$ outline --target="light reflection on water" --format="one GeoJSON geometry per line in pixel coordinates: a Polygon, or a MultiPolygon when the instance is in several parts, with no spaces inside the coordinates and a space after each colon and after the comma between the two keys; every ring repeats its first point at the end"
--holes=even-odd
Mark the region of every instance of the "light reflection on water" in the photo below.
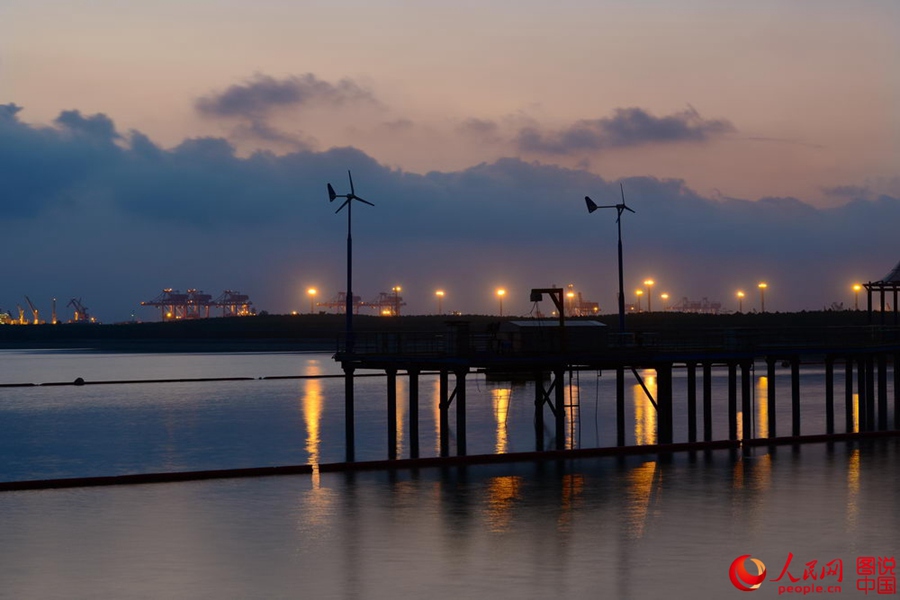
{"type": "MultiPolygon", "coordinates": [[[[895,471],[900,442],[888,440],[859,447],[818,445],[745,457],[725,451],[660,459],[634,457],[380,473],[322,474],[318,484],[306,476],[0,494],[0,521],[4,534],[0,552],[1,598],[164,597],[197,598],[449,598],[472,597],[523,598],[705,598],[738,596],[726,578],[729,563],[747,552],[777,571],[791,551],[799,561],[844,559],[847,573],[846,589],[852,589],[852,563],[858,555],[895,556],[900,522],[894,503],[900,489],[897,479],[883,475],[895,471]]],[[[766,583],[753,597],[776,598],[775,585],[766,583]]]]}
{"type": "MultiPolygon", "coordinates": [[[[859,555],[893,556],[897,551],[900,523],[896,505],[900,484],[895,476],[900,441],[888,440],[876,443],[815,445],[738,454],[725,451],[662,457],[636,457],[344,475],[316,472],[309,476],[0,494],[0,598],[178,597],[191,598],[455,598],[464,597],[531,598],[706,598],[740,594],[726,580],[731,560],[748,552],[776,570],[791,551],[800,561],[844,559],[848,566],[859,555]]],[[[343,457],[343,379],[314,379],[3,389],[0,398],[0,480],[342,461],[343,457]]],[[[262,375],[339,375],[328,355],[231,355],[173,356],[97,355],[87,364],[82,354],[49,353],[4,353],[16,369],[13,380],[48,381],[44,360],[58,373],[92,373],[96,379],[119,379],[146,369],[163,377],[204,377],[232,370],[262,375]]],[[[514,452],[534,449],[534,385],[487,382],[472,376],[467,383],[469,452],[514,452]]],[[[567,403],[577,399],[580,430],[565,435],[583,446],[611,445],[615,437],[614,378],[598,374],[567,382],[567,403]]],[[[357,379],[357,452],[361,459],[383,459],[388,451],[384,378],[357,379]]],[[[656,413],[642,388],[634,385],[627,410],[630,444],[655,441],[656,413]]],[[[421,396],[432,408],[420,411],[423,455],[439,453],[438,378],[421,376],[421,396]]],[[[824,432],[822,375],[811,369],[802,385],[803,433],[824,432]]],[[[727,435],[726,379],[718,374],[713,379],[715,438],[727,435]]],[[[408,453],[407,380],[398,377],[397,453],[408,453]]],[[[753,387],[757,436],[766,433],[768,380],[758,376],[753,387]]],[[[684,374],[675,372],[675,441],[686,441],[684,374]]],[[[790,431],[789,377],[777,373],[779,431],[790,431]]],[[[836,425],[844,428],[842,382],[836,381],[836,425]]],[[[549,418],[544,445],[553,447],[554,426],[549,418]]],[[[655,372],[643,372],[648,389],[655,395],[655,372]]],[[[850,566],[843,596],[854,597],[850,566]]],[[[454,447],[455,407],[450,407],[451,451],[454,447]]],[[[772,588],[763,587],[753,598],[776,597],[772,588]]]]}
{"type": "MultiPolygon", "coordinates": [[[[121,474],[125,473],[338,462],[344,459],[344,381],[332,358],[323,354],[229,354],[217,355],[107,354],[84,352],[3,352],[3,357],[14,369],[0,372],[0,380],[46,381],[78,373],[90,380],[132,379],[143,372],[165,378],[243,374],[308,376],[312,379],[257,379],[243,381],[144,383],[139,384],[4,388],[0,401],[0,414],[6,425],[0,444],[0,480],[121,474]]],[[[535,450],[534,382],[492,382],[473,374],[467,377],[467,446],[470,454],[519,452],[535,450]]],[[[567,419],[565,447],[598,447],[615,445],[615,377],[597,372],[568,375],[563,389],[567,419]]],[[[356,459],[379,460],[388,457],[388,432],[385,377],[356,378],[356,459]]],[[[772,382],[755,370],[752,403],[756,438],[768,435],[768,389],[776,385],[776,413],[781,435],[791,431],[790,370],[782,368],[772,382]]],[[[651,444],[657,441],[657,411],[636,379],[626,400],[626,444],[651,444]]],[[[419,387],[425,409],[419,411],[421,456],[437,456],[440,452],[439,380],[436,375],[421,375],[419,387]]],[[[802,371],[801,392],[802,433],[824,433],[824,369],[809,368],[802,371]]],[[[727,438],[727,379],[724,368],[713,372],[712,438],[727,438]]],[[[397,456],[409,456],[408,378],[397,376],[397,456]]],[[[674,441],[687,441],[686,373],[677,369],[673,375],[674,441]]],[[[845,430],[842,368],[836,370],[836,431],[845,430]]],[[[555,424],[548,406],[544,413],[543,447],[555,448],[555,424]]],[[[449,415],[450,452],[456,453],[456,406],[451,404],[449,415]]],[[[651,396],[657,395],[655,370],[643,370],[640,374],[651,396]]],[[[858,396],[852,395],[853,430],[858,429],[858,396]]],[[[698,402],[698,431],[704,421],[703,402],[698,402]]],[[[738,434],[742,435],[743,410],[738,412],[738,434]]]]}

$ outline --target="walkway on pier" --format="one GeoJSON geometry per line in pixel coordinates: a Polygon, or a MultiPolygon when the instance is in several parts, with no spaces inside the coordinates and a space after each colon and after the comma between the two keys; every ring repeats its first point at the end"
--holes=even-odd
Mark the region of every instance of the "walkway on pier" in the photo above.
{"type": "Polygon", "coordinates": [[[708,443],[723,440],[713,440],[711,375],[714,368],[728,370],[728,441],[754,439],[753,419],[738,419],[739,412],[751,415],[753,365],[764,362],[768,378],[766,439],[778,439],[776,365],[790,366],[791,438],[803,435],[800,402],[802,366],[812,364],[825,366],[825,398],[826,436],[841,433],[900,431],[900,370],[891,367],[900,363],[900,337],[897,329],[878,327],[819,328],[806,330],[726,330],[685,332],[663,335],[650,332],[605,336],[587,348],[582,342],[577,349],[567,337],[567,327],[546,326],[537,344],[495,334],[470,336],[465,322],[455,322],[444,332],[429,334],[383,333],[355,338],[353,353],[339,352],[334,356],[345,372],[345,433],[347,462],[355,461],[354,380],[360,370],[380,370],[386,374],[387,458],[394,461],[397,457],[397,376],[401,373],[408,375],[409,459],[419,459],[419,375],[426,371],[439,373],[440,457],[450,456],[450,409],[456,405],[456,455],[466,456],[466,378],[474,372],[503,373],[534,381],[535,451],[544,451],[544,422],[548,409],[555,426],[556,450],[564,450],[566,425],[565,374],[583,370],[615,372],[616,387],[616,447],[626,445],[625,381],[634,376],[643,387],[638,369],[650,369],[656,372],[656,397],[644,386],[644,390],[657,412],[657,438],[661,445],[673,444],[674,415],[673,370],[684,368],[687,374],[687,414],[676,416],[688,422],[688,443],[708,443]],[[839,427],[835,401],[835,369],[843,369],[843,427],[839,427]],[[698,402],[702,402],[703,422],[698,424],[698,402]],[[893,390],[892,409],[887,395],[893,390]],[[698,371],[702,376],[702,387],[698,387],[698,371]]]}

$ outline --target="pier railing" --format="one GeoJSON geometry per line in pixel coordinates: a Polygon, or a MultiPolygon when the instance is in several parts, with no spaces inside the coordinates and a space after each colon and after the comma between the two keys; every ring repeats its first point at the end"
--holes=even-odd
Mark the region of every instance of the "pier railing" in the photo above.
{"type": "MultiPolygon", "coordinates": [[[[591,343],[566,341],[564,333],[554,327],[543,330],[537,338],[525,338],[494,333],[462,333],[454,330],[435,332],[360,332],[355,334],[353,354],[361,357],[372,356],[444,357],[463,356],[519,356],[550,353],[609,354],[652,352],[738,352],[749,353],[837,351],[898,345],[900,341],[900,328],[869,326],[852,327],[744,328],[642,331],[604,334],[591,343]]],[[[345,351],[342,339],[338,343],[338,354],[345,351]]]]}

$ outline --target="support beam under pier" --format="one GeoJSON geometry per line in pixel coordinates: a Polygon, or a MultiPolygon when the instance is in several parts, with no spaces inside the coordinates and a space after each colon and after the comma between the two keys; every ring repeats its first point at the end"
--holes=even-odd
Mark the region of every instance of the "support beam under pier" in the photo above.
{"type": "Polygon", "coordinates": [[[766,357],[767,371],[767,398],[768,438],[777,438],[776,398],[776,359],[773,357],[766,357]]]}
{"type": "Polygon", "coordinates": [[[753,362],[749,361],[743,361],[740,366],[741,368],[741,389],[742,411],[742,439],[748,440],[753,438],[754,424],[755,417],[752,405],[751,386],[753,362]]]}
{"type": "Polygon", "coordinates": [[[702,366],[703,372],[703,401],[704,441],[708,442],[712,441],[712,364],[708,362],[704,362],[702,366]]]}
{"type": "Polygon", "coordinates": [[[796,437],[801,435],[800,389],[799,357],[793,356],[790,360],[791,372],[792,430],[792,435],[796,437]]]}
{"type": "Polygon", "coordinates": [[[355,462],[355,432],[354,409],[354,367],[347,364],[343,365],[344,370],[345,390],[345,458],[346,462],[355,462]]]}
{"type": "Polygon", "coordinates": [[[737,364],[730,360],[727,365],[728,371],[728,440],[738,440],[737,431],[737,364]]]}
{"type": "Polygon", "coordinates": [[[419,458],[420,454],[419,441],[419,371],[415,369],[408,370],[409,379],[408,400],[410,458],[419,458]]]}
{"type": "Polygon", "coordinates": [[[658,443],[663,444],[670,444],[674,442],[673,429],[673,367],[672,363],[666,363],[661,365],[656,365],[657,383],[656,397],[657,405],[657,435],[658,443]]]}
{"type": "Polygon", "coordinates": [[[386,371],[387,381],[387,430],[388,460],[395,460],[397,457],[397,369],[389,369],[386,371]]]}

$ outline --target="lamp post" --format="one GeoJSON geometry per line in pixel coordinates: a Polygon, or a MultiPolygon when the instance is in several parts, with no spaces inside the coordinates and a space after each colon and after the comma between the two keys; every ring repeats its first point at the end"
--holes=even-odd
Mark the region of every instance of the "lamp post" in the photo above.
{"type": "Polygon", "coordinates": [[[859,310],[858,302],[859,298],[859,293],[863,287],[857,283],[852,286],[854,293],[854,302],[855,310],[859,310]]]}
{"type": "Polygon", "coordinates": [[[736,295],[739,301],[739,313],[743,313],[743,307],[742,309],[743,303],[742,305],[744,296],[745,298],[745,294],[744,292],[739,290],[736,295]]]}
{"type": "Polygon", "coordinates": [[[308,288],[307,292],[310,302],[310,314],[312,314],[316,311],[314,309],[315,303],[315,297],[317,293],[317,288],[308,288]]]}
{"type": "Polygon", "coordinates": [[[767,283],[761,281],[758,285],[759,290],[760,290],[761,312],[765,313],[765,291],[767,288],[767,283]]]}
{"type": "Polygon", "coordinates": [[[498,297],[499,301],[499,316],[502,317],[503,315],[503,298],[506,294],[506,290],[502,288],[497,289],[496,293],[498,297]]]}
{"type": "Polygon", "coordinates": [[[641,312],[641,297],[643,294],[643,290],[639,289],[638,288],[635,292],[637,299],[637,313],[641,312]]]}
{"type": "Polygon", "coordinates": [[[567,299],[567,303],[568,315],[566,316],[574,316],[574,303],[575,293],[572,291],[568,291],[566,294],[567,299]]]}
{"type": "Polygon", "coordinates": [[[399,316],[400,306],[400,300],[399,293],[403,289],[399,286],[393,286],[392,290],[394,294],[394,310],[393,312],[394,316],[399,316]]]}
{"type": "Polygon", "coordinates": [[[669,294],[665,292],[661,294],[661,298],[664,304],[662,308],[663,308],[663,311],[667,311],[668,305],[669,294]]]}
{"type": "Polygon", "coordinates": [[[442,290],[436,290],[435,294],[438,300],[438,314],[441,315],[443,314],[442,307],[442,302],[445,295],[445,292],[442,290]]]}
{"type": "Polygon", "coordinates": [[[652,297],[651,288],[655,283],[652,279],[648,279],[643,282],[647,289],[648,301],[647,299],[648,312],[652,312],[652,301],[651,303],[652,297]]]}

